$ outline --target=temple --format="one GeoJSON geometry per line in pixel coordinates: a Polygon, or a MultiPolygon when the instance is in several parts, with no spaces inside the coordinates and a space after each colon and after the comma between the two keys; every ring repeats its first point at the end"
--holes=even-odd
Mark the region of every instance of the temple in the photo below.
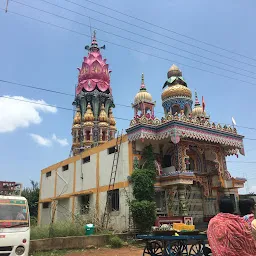
{"type": "Polygon", "coordinates": [[[78,154],[87,149],[96,146],[114,138],[116,133],[115,120],[113,116],[112,109],[114,106],[111,87],[110,84],[110,75],[111,71],[105,59],[103,59],[101,54],[100,49],[105,49],[105,46],[99,47],[96,38],[96,31],[94,33],[91,45],[84,48],[88,51],[88,56],[84,58],[81,69],[79,68],[78,84],[76,90],[76,96],[73,104],[76,108],[76,112],[73,123],[72,132],[73,140],[72,149],[73,155],[78,154]]]}
{"type": "Polygon", "coordinates": [[[72,130],[73,142],[72,146],[73,156],[46,168],[41,171],[40,195],[38,220],[40,225],[45,225],[57,221],[70,219],[75,222],[74,216],[82,216],[89,219],[93,216],[100,221],[107,213],[109,217],[109,228],[121,231],[126,231],[132,228],[131,213],[127,201],[127,197],[132,198],[132,186],[130,177],[135,168],[140,168],[145,161],[142,156],[143,149],[149,145],[153,146],[157,179],[155,185],[155,198],[158,218],[175,219],[181,219],[188,216],[193,218],[194,223],[205,223],[218,212],[218,201],[221,196],[229,196],[237,207],[238,189],[243,187],[246,179],[233,177],[228,171],[226,163],[226,158],[231,155],[244,154],[243,136],[239,135],[235,127],[211,122],[206,110],[203,96],[201,104],[196,91],[193,104],[192,93],[180,70],[176,65],[172,65],[167,74],[167,78],[162,88],[162,104],[164,115],[157,118],[154,111],[155,103],[142,73],[141,82],[132,104],[134,116],[126,130],[127,134],[116,138],[116,122],[113,115],[114,106],[110,81],[110,71],[105,59],[103,59],[98,44],[94,33],[91,45],[86,47],[88,53],[79,69],[78,83],[74,104],[76,108],[72,130]],[[111,200],[106,199],[111,196],[111,200]]]}

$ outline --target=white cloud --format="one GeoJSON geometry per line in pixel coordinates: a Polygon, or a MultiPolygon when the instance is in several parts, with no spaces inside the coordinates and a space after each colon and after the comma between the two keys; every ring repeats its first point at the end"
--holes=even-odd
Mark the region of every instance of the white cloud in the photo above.
{"type": "Polygon", "coordinates": [[[28,127],[32,124],[40,124],[42,121],[42,117],[40,116],[40,112],[49,113],[56,113],[57,109],[56,107],[41,105],[39,104],[48,104],[43,100],[34,100],[22,97],[23,96],[5,96],[0,98],[0,133],[11,132],[21,127],[28,127]]]}
{"type": "Polygon", "coordinates": [[[39,135],[31,133],[30,135],[33,140],[38,144],[42,146],[49,147],[53,146],[52,145],[52,141],[49,139],[43,137],[39,135]]]}
{"type": "Polygon", "coordinates": [[[52,140],[58,143],[62,146],[66,146],[69,145],[69,144],[66,138],[62,139],[58,138],[54,133],[52,136],[52,140]]]}

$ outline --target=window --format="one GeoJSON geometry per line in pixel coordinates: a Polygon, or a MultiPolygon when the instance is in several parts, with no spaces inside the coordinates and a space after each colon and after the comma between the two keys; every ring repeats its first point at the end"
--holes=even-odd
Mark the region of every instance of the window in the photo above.
{"type": "Polygon", "coordinates": [[[89,194],[87,195],[83,195],[79,197],[80,213],[81,215],[86,214],[88,214],[90,209],[90,197],[91,195],[89,194]]]}
{"type": "Polygon", "coordinates": [[[70,168],[68,167],[70,166],[66,165],[62,167],[62,171],[66,171],[70,168]]]}
{"type": "Polygon", "coordinates": [[[49,202],[45,202],[44,204],[43,202],[43,209],[45,209],[49,208],[49,204],[50,206],[49,202]]]}
{"type": "Polygon", "coordinates": [[[172,166],[171,159],[171,155],[164,155],[163,160],[163,168],[170,167],[172,166]]]}
{"type": "Polygon", "coordinates": [[[82,160],[83,164],[90,162],[90,156],[86,156],[88,157],[84,157],[82,160]]]}
{"type": "Polygon", "coordinates": [[[46,173],[46,177],[50,177],[51,175],[51,171],[50,171],[46,173]]]}
{"type": "Polygon", "coordinates": [[[120,205],[119,193],[119,189],[115,189],[117,190],[108,191],[107,194],[108,198],[109,196],[109,210],[112,211],[119,211],[120,205]]]}
{"type": "Polygon", "coordinates": [[[115,147],[108,148],[108,154],[112,154],[118,151],[118,149],[114,146],[115,147]]]}

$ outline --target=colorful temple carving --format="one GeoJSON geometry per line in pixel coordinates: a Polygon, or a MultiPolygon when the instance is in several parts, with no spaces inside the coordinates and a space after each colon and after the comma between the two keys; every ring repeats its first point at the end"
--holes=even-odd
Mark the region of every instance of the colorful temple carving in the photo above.
{"type": "Polygon", "coordinates": [[[79,67],[78,85],[76,89],[76,96],[73,105],[76,105],[76,112],[73,124],[72,131],[73,141],[72,148],[73,156],[89,148],[96,146],[112,139],[115,137],[116,130],[115,121],[112,110],[114,106],[111,87],[110,84],[110,76],[111,70],[109,70],[109,66],[106,62],[106,59],[103,59],[101,54],[100,49],[105,49],[105,46],[99,48],[96,38],[96,34],[94,31],[92,42],[90,46],[86,46],[85,49],[88,50],[88,56],[84,58],[81,69],[79,67]]]}
{"type": "Polygon", "coordinates": [[[130,127],[126,130],[128,135],[128,140],[133,143],[133,147],[134,161],[142,161],[141,156],[142,151],[145,146],[152,143],[156,157],[156,167],[158,175],[156,189],[167,196],[159,200],[168,200],[168,210],[159,212],[165,216],[193,216],[196,222],[200,222],[206,217],[215,215],[218,209],[217,202],[220,196],[227,195],[232,197],[236,202],[238,194],[238,189],[243,187],[245,179],[232,177],[227,170],[226,161],[226,156],[239,154],[239,152],[244,155],[243,136],[237,134],[236,128],[211,122],[209,117],[205,111],[205,103],[201,106],[196,93],[194,107],[192,110],[192,94],[185,81],[180,70],[177,66],[173,65],[167,73],[168,78],[163,87],[162,98],[162,105],[164,109],[165,116],[160,119],[154,116],[154,103],[151,96],[147,91],[143,80],[140,91],[135,97],[133,107],[135,110],[133,119],[130,123],[130,127]]]}

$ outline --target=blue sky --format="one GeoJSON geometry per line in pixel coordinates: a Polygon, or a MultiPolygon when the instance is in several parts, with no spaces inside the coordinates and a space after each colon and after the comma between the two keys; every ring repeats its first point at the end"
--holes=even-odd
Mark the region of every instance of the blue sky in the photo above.
{"type": "MultiPolygon", "coordinates": [[[[191,91],[197,90],[199,97],[204,96],[206,104],[206,109],[212,120],[230,124],[233,115],[238,125],[256,128],[255,109],[256,80],[247,76],[256,77],[256,61],[232,54],[152,26],[92,4],[84,0],[75,1],[80,4],[136,25],[132,26],[63,1],[51,0],[56,4],[91,17],[92,29],[97,28],[142,42],[140,45],[98,30],[97,34],[99,45],[106,44],[106,49],[103,53],[112,69],[111,82],[115,103],[130,105],[140,86],[141,73],[145,73],[145,82],[149,92],[157,102],[156,111],[162,113],[161,98],[162,86],[166,79],[166,74],[170,66],[174,63],[180,67],[191,91]],[[162,44],[130,34],[122,30],[97,22],[93,18],[109,23],[113,25],[148,37],[163,42],[162,44]],[[233,68],[172,48],[177,47],[237,67],[233,68]],[[111,44],[111,42],[168,59],[168,61],[146,55],[111,44]],[[159,49],[172,52],[217,66],[216,68],[164,52],[159,49]],[[217,53],[212,54],[170,39],[171,37],[217,53]],[[254,83],[254,85],[222,77],[221,74],[254,83]],[[156,31],[164,36],[141,30],[138,26],[156,31]],[[203,69],[220,74],[216,75],[198,70],[203,69]],[[224,55],[235,60],[220,57],[218,54],[224,55]],[[190,65],[199,69],[189,68],[182,64],[190,65]],[[229,72],[222,69],[231,69],[234,73],[229,72]],[[145,44],[154,46],[149,48],[145,44]]],[[[16,15],[10,12],[15,12],[49,22],[90,36],[90,28],[55,17],[10,1],[8,14],[0,10],[0,79],[47,88],[72,94],[77,80],[77,70],[86,54],[84,46],[90,43],[90,38],[16,15]]],[[[39,180],[41,169],[68,157],[71,145],[71,129],[73,113],[69,111],[19,102],[14,100],[0,99],[0,130],[1,152],[0,156],[1,180],[14,180],[29,185],[29,179],[39,180]]],[[[198,1],[171,0],[153,1],[130,1],[98,0],[97,3],[102,4],[150,22],[180,33],[256,59],[254,28],[256,1],[248,0],[245,5],[242,1],[198,1]]],[[[72,97],[29,89],[0,82],[0,95],[14,96],[72,109],[72,97]]],[[[233,176],[248,176],[249,180],[249,190],[256,190],[256,168],[253,164],[243,163],[239,161],[255,161],[256,145],[254,140],[244,140],[246,156],[230,157],[228,166],[233,176]]],[[[88,25],[90,19],[50,5],[39,0],[16,0],[88,25]]],[[[123,107],[117,105],[114,111],[115,116],[131,119],[133,115],[132,109],[123,107]]],[[[238,132],[249,138],[256,138],[256,130],[238,128],[238,132]]],[[[127,128],[130,122],[123,120],[117,120],[118,129],[127,128]]],[[[0,0],[0,8],[5,8],[5,0],[0,0]]]]}

